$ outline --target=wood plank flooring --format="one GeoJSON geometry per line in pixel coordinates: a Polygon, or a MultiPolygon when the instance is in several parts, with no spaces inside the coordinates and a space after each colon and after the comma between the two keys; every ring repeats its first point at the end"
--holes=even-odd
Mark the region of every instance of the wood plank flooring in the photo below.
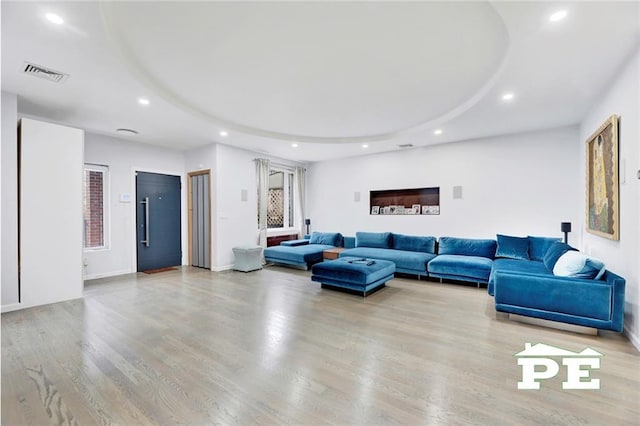
{"type": "Polygon", "coordinates": [[[494,312],[493,299],[481,288],[395,277],[386,288],[366,298],[322,289],[310,280],[308,272],[274,266],[250,273],[234,272],[213,273],[191,267],[153,275],[137,274],[94,281],[86,285],[83,299],[2,314],[2,425],[79,424],[457,424],[637,424],[640,417],[640,355],[623,335],[605,332],[591,336],[513,322],[494,312]],[[601,390],[561,390],[566,373],[542,382],[540,391],[516,390],[522,373],[514,354],[523,350],[526,342],[549,344],[577,352],[588,346],[604,354],[601,367],[590,374],[601,381],[601,390]]]}

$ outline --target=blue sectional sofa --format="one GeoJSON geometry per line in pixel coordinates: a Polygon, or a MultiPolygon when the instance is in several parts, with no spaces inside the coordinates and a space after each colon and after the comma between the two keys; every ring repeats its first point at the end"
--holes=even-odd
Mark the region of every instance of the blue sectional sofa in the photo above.
{"type": "Polygon", "coordinates": [[[441,237],[437,245],[435,236],[414,236],[390,233],[357,232],[355,237],[344,237],[340,234],[314,233],[309,240],[300,240],[265,249],[265,258],[270,262],[306,268],[322,259],[324,250],[340,246],[346,247],[339,257],[363,258],[393,262],[396,272],[436,278],[488,284],[488,293],[494,297],[496,310],[509,313],[589,327],[620,332],[623,328],[625,289],[625,279],[607,270],[602,263],[579,252],[556,238],[528,236],[520,237],[497,235],[496,240],[441,237]]]}
{"type": "Polygon", "coordinates": [[[296,240],[284,242],[277,246],[268,247],[264,249],[265,262],[285,265],[307,270],[314,264],[323,260],[323,253],[325,250],[343,246],[343,236],[339,233],[328,233],[314,232],[309,239],[296,240]]]}
{"type": "Polygon", "coordinates": [[[363,232],[357,232],[355,237],[345,237],[345,247],[351,247],[340,253],[340,257],[351,257],[377,259],[390,261],[395,264],[395,271],[425,277],[427,276],[427,264],[436,257],[436,238],[429,236],[413,236],[400,234],[363,232]]]}

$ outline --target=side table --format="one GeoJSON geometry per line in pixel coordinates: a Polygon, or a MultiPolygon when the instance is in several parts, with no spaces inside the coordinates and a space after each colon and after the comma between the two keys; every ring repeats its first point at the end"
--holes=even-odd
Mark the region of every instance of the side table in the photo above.
{"type": "Polygon", "coordinates": [[[323,251],[323,260],[334,260],[338,258],[340,253],[345,250],[344,248],[340,247],[336,248],[330,249],[323,251]]]}

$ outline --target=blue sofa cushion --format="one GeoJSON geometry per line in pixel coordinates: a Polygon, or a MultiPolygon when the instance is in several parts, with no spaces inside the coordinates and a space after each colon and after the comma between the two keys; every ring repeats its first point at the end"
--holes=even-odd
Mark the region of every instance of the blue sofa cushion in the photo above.
{"type": "Polygon", "coordinates": [[[551,272],[552,272],[555,265],[558,260],[562,255],[568,251],[573,250],[577,250],[567,244],[562,242],[554,242],[549,248],[543,259],[543,262],[546,268],[551,272]]]}
{"type": "Polygon", "coordinates": [[[310,244],[323,244],[338,247],[342,245],[342,235],[339,233],[329,233],[313,232],[310,240],[310,244]]]}
{"type": "Polygon", "coordinates": [[[427,271],[427,263],[437,256],[431,253],[413,252],[390,249],[363,247],[358,247],[351,249],[347,249],[340,253],[340,258],[345,257],[355,257],[377,259],[391,261],[394,263],[398,272],[411,273],[415,273],[421,275],[426,275],[427,271]]]}
{"type": "Polygon", "coordinates": [[[356,247],[356,241],[355,237],[348,236],[344,236],[343,239],[343,246],[345,249],[354,248],[356,247]]]}
{"type": "Polygon", "coordinates": [[[264,255],[267,260],[276,262],[280,260],[299,263],[307,263],[321,261],[323,257],[323,251],[329,249],[336,247],[332,245],[316,244],[307,244],[309,245],[293,246],[284,246],[282,245],[269,247],[264,249],[264,255]]]}
{"type": "Polygon", "coordinates": [[[497,249],[495,255],[496,258],[509,258],[514,259],[529,260],[529,239],[526,237],[516,237],[497,234],[497,249]]]}
{"type": "Polygon", "coordinates": [[[557,276],[561,276],[581,278],[599,280],[604,274],[605,270],[605,266],[602,261],[589,257],[578,251],[569,250],[560,256],[553,269],[553,274],[557,276]]]}
{"type": "Polygon", "coordinates": [[[461,280],[468,279],[472,281],[487,282],[491,272],[493,261],[487,257],[479,256],[440,254],[428,263],[428,273],[437,276],[442,276],[446,278],[455,276],[460,278],[461,280]]]}
{"type": "Polygon", "coordinates": [[[494,288],[495,274],[499,271],[506,271],[520,273],[547,275],[551,275],[551,272],[545,267],[544,263],[536,261],[531,261],[501,258],[494,260],[488,284],[488,294],[494,296],[494,288]]]}
{"type": "Polygon", "coordinates": [[[439,246],[438,253],[443,254],[458,255],[477,256],[492,259],[495,257],[496,245],[496,241],[488,239],[472,239],[449,237],[441,237],[439,241],[439,246]]]}
{"type": "Polygon", "coordinates": [[[428,253],[435,253],[436,238],[429,236],[414,236],[398,234],[392,234],[392,248],[398,250],[428,253]]]}
{"type": "Polygon", "coordinates": [[[561,238],[544,237],[528,236],[529,248],[529,259],[537,261],[542,262],[546,253],[552,244],[556,242],[561,242],[561,238]]]}
{"type": "Polygon", "coordinates": [[[386,248],[391,248],[392,242],[392,235],[390,232],[382,233],[360,232],[356,232],[356,247],[386,248]]]}

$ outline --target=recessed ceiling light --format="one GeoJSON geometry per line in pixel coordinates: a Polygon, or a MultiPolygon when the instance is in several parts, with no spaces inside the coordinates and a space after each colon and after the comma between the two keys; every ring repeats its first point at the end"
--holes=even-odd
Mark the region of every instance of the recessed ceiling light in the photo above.
{"type": "Polygon", "coordinates": [[[220,131],[219,134],[220,136],[224,137],[228,136],[228,132],[226,131],[220,131]]]}
{"type": "Polygon", "coordinates": [[[137,135],[139,132],[135,130],[126,128],[119,128],[115,130],[118,131],[116,132],[133,135],[137,135]]]}
{"type": "Polygon", "coordinates": [[[364,149],[368,148],[370,146],[367,144],[363,144],[362,147],[364,149]]]}
{"type": "Polygon", "coordinates": [[[502,94],[502,100],[505,101],[510,101],[514,99],[514,93],[510,92],[509,92],[502,94]]]}
{"type": "Polygon", "coordinates": [[[296,143],[292,143],[292,145],[290,145],[294,148],[297,148],[298,146],[298,144],[296,143]]]}
{"type": "Polygon", "coordinates": [[[563,20],[567,15],[567,11],[565,10],[560,10],[556,12],[549,16],[549,21],[552,22],[557,22],[563,20]]]}
{"type": "Polygon", "coordinates": [[[437,129],[432,132],[436,135],[441,135],[443,132],[443,130],[441,129],[437,129]]]}
{"type": "Polygon", "coordinates": [[[138,98],[138,103],[145,106],[150,104],[150,101],[148,99],[144,98],[138,98]]]}
{"type": "Polygon", "coordinates": [[[53,13],[48,13],[45,15],[46,19],[55,24],[60,25],[64,23],[64,21],[62,17],[53,13]]]}

